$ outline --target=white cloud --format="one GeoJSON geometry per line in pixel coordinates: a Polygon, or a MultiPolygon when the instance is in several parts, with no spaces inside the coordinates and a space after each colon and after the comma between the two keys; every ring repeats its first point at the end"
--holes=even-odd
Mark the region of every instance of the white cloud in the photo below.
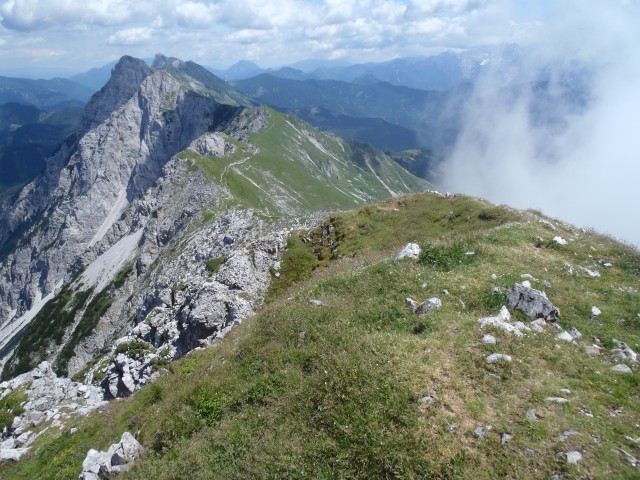
{"type": "Polygon", "coordinates": [[[150,40],[153,34],[153,30],[149,28],[140,27],[142,28],[131,28],[118,31],[107,38],[107,43],[114,45],[126,45],[128,46],[144,44],[149,40],[150,40]]]}
{"type": "Polygon", "coordinates": [[[640,54],[636,47],[640,42],[640,9],[628,2],[618,1],[594,10],[581,2],[565,2],[561,11],[537,32],[537,42],[531,46],[533,53],[525,58],[523,66],[530,79],[544,69],[549,79],[549,98],[545,103],[541,96],[522,87],[527,76],[520,76],[520,92],[508,96],[501,77],[497,76],[477,86],[472,99],[468,104],[463,132],[446,166],[444,184],[447,189],[473,194],[519,207],[540,209],[551,215],[612,234],[640,245],[640,224],[633,219],[629,209],[640,204],[640,192],[636,186],[640,174],[640,138],[635,131],[637,113],[640,109],[640,54]],[[578,102],[579,108],[565,100],[579,98],[581,91],[579,82],[585,82],[586,100],[578,102]]]}
{"type": "Polygon", "coordinates": [[[212,7],[198,2],[188,1],[177,4],[175,8],[175,12],[177,19],[179,25],[189,28],[200,28],[204,29],[209,28],[213,25],[216,19],[215,18],[212,7]]]}
{"type": "Polygon", "coordinates": [[[76,25],[117,25],[125,23],[140,15],[146,16],[147,8],[152,7],[149,3],[144,1],[134,2],[126,0],[67,0],[54,2],[46,0],[7,0],[0,9],[3,18],[2,22],[5,27],[17,30],[35,30],[76,25]]]}

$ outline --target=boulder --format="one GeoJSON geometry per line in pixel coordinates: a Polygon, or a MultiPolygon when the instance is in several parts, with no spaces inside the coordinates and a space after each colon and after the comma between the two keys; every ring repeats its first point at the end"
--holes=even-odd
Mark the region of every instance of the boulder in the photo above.
{"type": "Polygon", "coordinates": [[[132,462],[143,453],[144,449],[140,443],[128,432],[124,432],[119,442],[110,446],[106,453],[90,449],[82,465],[82,472],[79,477],[80,480],[90,480],[107,479],[120,472],[124,471],[129,468],[132,462]]]}
{"type": "Polygon", "coordinates": [[[26,448],[2,448],[0,451],[0,463],[10,461],[16,462],[30,449],[26,448]]]}
{"type": "Polygon", "coordinates": [[[399,260],[406,258],[414,259],[418,259],[421,252],[419,245],[414,243],[410,243],[406,244],[394,259],[399,260]]]}
{"type": "Polygon", "coordinates": [[[506,299],[509,307],[523,312],[532,319],[542,318],[548,321],[556,321],[560,315],[559,309],[552,304],[543,292],[538,290],[515,283],[509,290],[506,295],[506,299]]]}

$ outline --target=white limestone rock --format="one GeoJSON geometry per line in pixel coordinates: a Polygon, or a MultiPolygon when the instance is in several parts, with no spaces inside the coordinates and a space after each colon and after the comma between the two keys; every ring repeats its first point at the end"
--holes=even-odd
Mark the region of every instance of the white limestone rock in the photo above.
{"type": "Polygon", "coordinates": [[[419,245],[415,243],[407,243],[397,255],[395,259],[400,260],[407,258],[417,260],[421,252],[421,249],[419,245]]]}

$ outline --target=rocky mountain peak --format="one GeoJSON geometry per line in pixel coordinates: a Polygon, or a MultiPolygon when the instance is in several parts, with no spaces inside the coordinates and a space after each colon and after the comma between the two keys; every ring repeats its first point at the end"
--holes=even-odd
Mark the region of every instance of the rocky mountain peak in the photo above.
{"type": "Polygon", "coordinates": [[[160,53],[155,55],[153,64],[153,68],[159,70],[172,68],[179,69],[184,63],[183,61],[177,58],[173,57],[168,57],[160,53]]]}
{"type": "Polygon", "coordinates": [[[94,94],[84,110],[81,121],[81,134],[85,133],[105,120],[114,111],[126,103],[138,90],[142,83],[153,71],[143,60],[128,56],[123,56],[115,66],[112,71],[110,79],[102,89],[94,94]]]}

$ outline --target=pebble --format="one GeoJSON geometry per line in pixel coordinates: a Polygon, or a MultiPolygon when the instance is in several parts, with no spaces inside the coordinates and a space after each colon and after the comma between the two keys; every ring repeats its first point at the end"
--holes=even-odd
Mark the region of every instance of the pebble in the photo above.
{"type": "Polygon", "coordinates": [[[501,445],[506,445],[513,437],[513,436],[507,433],[503,433],[501,437],[501,445]]]}
{"type": "Polygon", "coordinates": [[[528,409],[526,413],[526,418],[531,421],[536,421],[538,420],[535,409],[528,409]]]}
{"type": "Polygon", "coordinates": [[[553,403],[561,404],[568,403],[568,399],[567,399],[563,397],[546,397],[545,400],[546,402],[553,403]]]}
{"type": "Polygon", "coordinates": [[[601,310],[597,307],[596,306],[592,306],[591,311],[593,316],[599,316],[601,314],[601,310]]]}

